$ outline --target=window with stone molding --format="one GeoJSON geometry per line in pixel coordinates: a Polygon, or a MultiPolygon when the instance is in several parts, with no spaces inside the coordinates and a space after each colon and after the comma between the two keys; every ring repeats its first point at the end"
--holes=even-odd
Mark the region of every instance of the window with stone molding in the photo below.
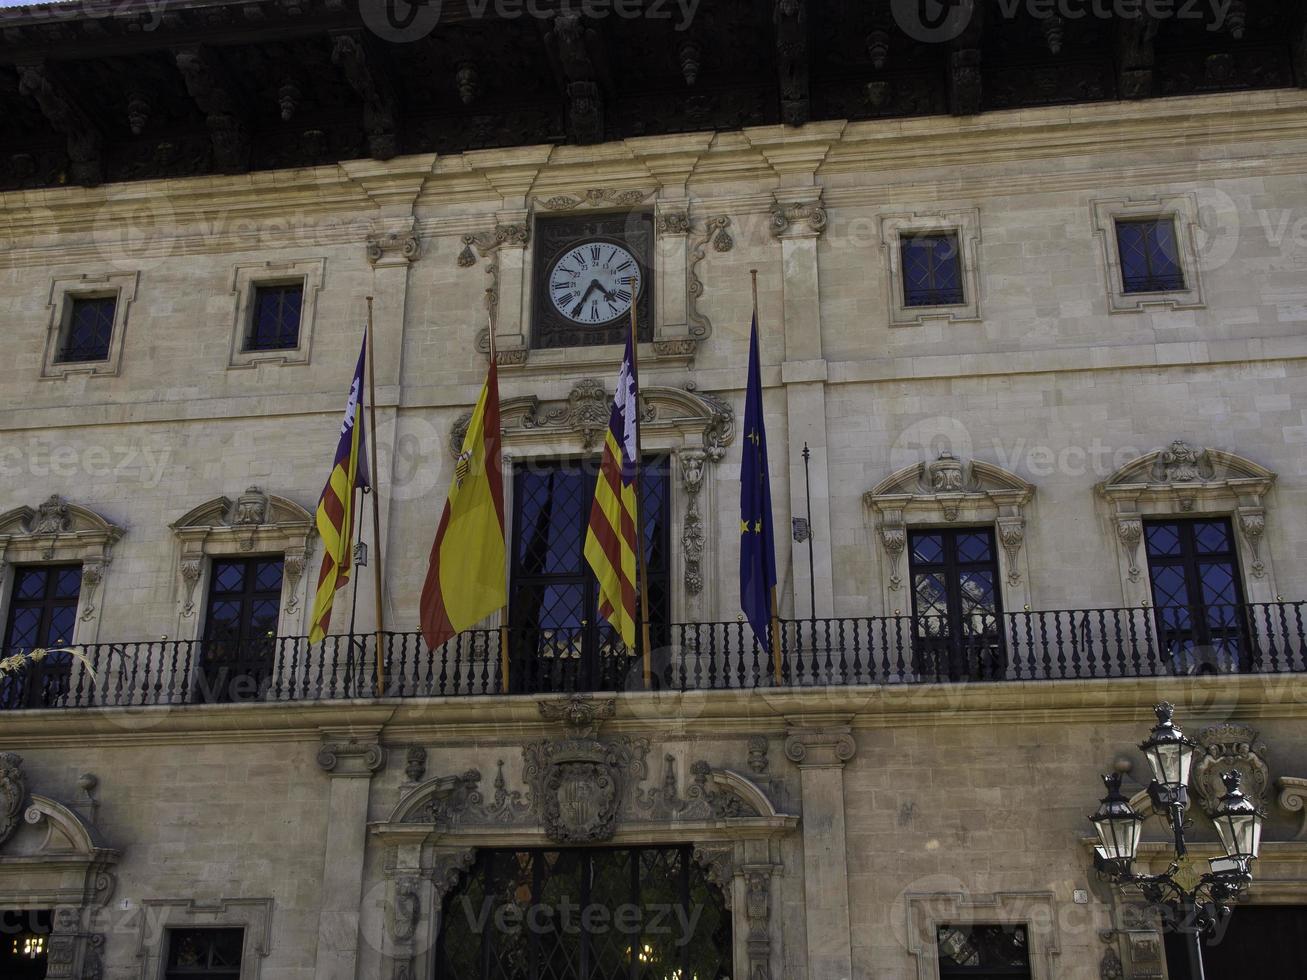
{"type": "Polygon", "coordinates": [[[952,978],[1019,978],[1023,980],[1054,980],[1061,947],[1054,895],[1050,892],[1002,892],[974,896],[958,891],[920,892],[907,894],[908,951],[915,960],[915,980],[948,980],[952,978]]]}
{"type": "Polygon", "coordinates": [[[920,325],[928,320],[973,321],[981,319],[979,265],[980,221],[978,208],[935,212],[885,215],[881,219],[881,244],[888,274],[891,300],[890,326],[920,325]]]}
{"type": "Polygon", "coordinates": [[[277,363],[285,365],[304,365],[310,362],[317,296],[322,287],[326,259],[319,258],[296,261],[235,265],[232,280],[234,311],[229,368],[252,367],[261,363],[277,363]]]}
{"type": "Polygon", "coordinates": [[[984,924],[950,925],[938,927],[939,968],[941,980],[965,977],[975,980],[999,980],[1006,977],[1015,980],[1030,980],[1030,968],[1027,930],[1024,924],[1004,925],[984,924]]]}
{"type": "Polygon", "coordinates": [[[136,958],[142,964],[140,977],[156,980],[258,980],[262,964],[271,949],[272,898],[208,899],[147,899],[141,902],[136,958]]]}
{"type": "MultiPolygon", "coordinates": [[[[1230,533],[1219,554],[1199,555],[1200,547],[1192,541],[1189,549],[1194,567],[1227,561],[1239,584],[1234,591],[1222,590],[1239,603],[1272,603],[1278,600],[1267,534],[1268,502],[1277,475],[1249,459],[1225,450],[1198,447],[1177,439],[1165,448],[1155,450],[1132,460],[1095,488],[1110,510],[1110,525],[1116,533],[1124,603],[1129,606],[1153,605],[1161,596],[1176,593],[1180,585],[1158,580],[1158,569],[1169,567],[1165,551],[1184,548],[1181,543],[1172,543],[1164,529],[1192,519],[1211,525],[1213,518],[1229,518],[1230,533]],[[1150,542],[1149,527],[1158,538],[1150,542]]],[[[1182,594],[1197,596],[1209,587],[1193,575],[1182,594]]],[[[1214,530],[1205,532],[1203,548],[1215,547],[1214,530]]]]}
{"type": "Polygon", "coordinates": [[[74,374],[97,376],[115,376],[119,373],[129,312],[137,291],[138,273],[85,274],[75,277],[60,277],[52,280],[47,307],[49,314],[42,378],[59,379],[74,374]]]}
{"type": "Polygon", "coordinates": [[[1149,307],[1168,307],[1174,309],[1196,309],[1205,306],[1199,258],[1195,238],[1200,225],[1197,198],[1191,193],[1141,200],[1121,199],[1094,200],[1091,205],[1095,234],[1099,241],[1110,313],[1140,312],[1149,307]]]}

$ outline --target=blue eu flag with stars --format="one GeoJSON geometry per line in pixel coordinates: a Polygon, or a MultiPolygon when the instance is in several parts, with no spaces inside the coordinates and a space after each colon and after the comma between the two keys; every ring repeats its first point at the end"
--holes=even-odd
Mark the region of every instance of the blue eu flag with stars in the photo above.
{"type": "Polygon", "coordinates": [[[770,654],[771,650],[769,629],[772,611],[771,595],[777,579],[769,471],[763,407],[757,316],[755,311],[751,331],[748,376],[743,432],[743,455],[741,471],[740,570],[740,589],[741,607],[761,647],[770,654]]]}

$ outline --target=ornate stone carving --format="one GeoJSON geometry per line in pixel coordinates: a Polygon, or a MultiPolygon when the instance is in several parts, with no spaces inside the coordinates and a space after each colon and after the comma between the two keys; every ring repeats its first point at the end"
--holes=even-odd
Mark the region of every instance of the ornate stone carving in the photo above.
{"type": "Polygon", "coordinates": [[[816,235],[823,233],[828,223],[828,215],[821,202],[799,202],[789,203],[775,202],[771,208],[770,228],[773,236],[779,238],[789,233],[796,224],[805,223],[810,233],[816,235]]]}
{"type": "Polygon", "coordinates": [[[405,776],[411,782],[420,782],[425,775],[427,764],[427,751],[424,747],[417,745],[409,745],[406,751],[405,776]]]}
{"type": "Polygon", "coordinates": [[[711,320],[699,310],[698,304],[705,291],[704,283],[698,274],[698,268],[706,256],[709,245],[720,254],[733,250],[735,242],[729,231],[731,220],[726,214],[707,218],[703,229],[691,241],[687,274],[687,314],[691,339],[702,339],[710,336],[712,329],[711,320]]]}
{"type": "Polygon", "coordinates": [[[369,263],[375,265],[383,259],[392,256],[398,256],[412,263],[421,256],[421,241],[413,231],[404,232],[393,231],[385,233],[368,235],[366,246],[366,252],[369,263]]]}
{"type": "Polygon", "coordinates": [[[692,856],[693,861],[705,870],[707,879],[718,888],[722,895],[726,909],[731,908],[733,898],[734,860],[734,847],[730,844],[700,844],[695,847],[692,856]]]}
{"type": "Polygon", "coordinates": [[[403,876],[395,879],[393,903],[391,907],[390,924],[391,938],[397,943],[408,943],[413,939],[419,919],[421,907],[417,878],[410,876],[403,876]]]}
{"type": "Polygon", "coordinates": [[[801,766],[809,765],[822,766],[841,766],[856,754],[856,742],[847,727],[837,727],[830,729],[796,729],[791,731],[785,743],[785,755],[793,762],[801,766]]]}
{"type": "Polygon", "coordinates": [[[768,756],[769,746],[767,738],[759,735],[750,737],[748,744],[748,768],[757,775],[763,775],[767,773],[769,768],[769,760],[768,756]]]}
{"type": "Polygon", "coordinates": [[[668,211],[659,213],[656,218],[656,230],[659,235],[683,235],[688,233],[690,228],[690,222],[688,213],[684,211],[668,211]]]}
{"type": "Polygon", "coordinates": [[[1280,807],[1291,813],[1299,813],[1303,814],[1296,840],[1307,840],[1307,779],[1292,777],[1281,777],[1275,782],[1281,791],[1277,800],[1280,807]]]}
{"type": "Polygon", "coordinates": [[[437,903],[441,902],[447,894],[456,887],[462,875],[471,867],[475,860],[475,851],[470,848],[455,850],[442,850],[437,852],[432,865],[431,878],[435,893],[434,899],[437,903]]]}
{"type": "Polygon", "coordinates": [[[383,768],[386,760],[385,750],[375,742],[327,741],[322,744],[316,758],[317,763],[324,772],[339,775],[360,775],[369,776],[383,768]],[[352,765],[342,766],[342,762],[348,762],[352,765]]]}
{"type": "Polygon", "coordinates": [[[287,613],[293,614],[299,609],[299,595],[298,590],[299,582],[306,565],[307,556],[302,554],[287,554],[283,561],[283,571],[289,596],[285,609],[287,613]]]}
{"type": "Polygon", "coordinates": [[[181,563],[180,571],[184,586],[184,593],[182,615],[189,618],[195,614],[196,604],[194,598],[195,590],[201,576],[202,564],[199,560],[186,560],[181,563]]]}
{"type": "Polygon", "coordinates": [[[1174,440],[1168,449],[1161,452],[1154,469],[1154,474],[1158,482],[1175,483],[1193,482],[1211,479],[1214,474],[1214,468],[1208,451],[1194,448],[1182,440],[1174,440]]]}
{"type": "Polygon", "coordinates": [[[744,872],[746,904],[748,972],[748,980],[770,980],[770,959],[771,869],[751,868],[744,872]]]}
{"type": "Polygon", "coordinates": [[[95,595],[103,579],[104,567],[102,562],[91,561],[82,563],[81,593],[83,605],[83,609],[80,619],[84,622],[90,621],[96,613],[95,595]]]}
{"type": "Polygon", "coordinates": [[[445,829],[456,824],[483,803],[483,796],[479,788],[482,773],[474,768],[457,775],[441,777],[437,780],[435,790],[420,807],[412,812],[405,822],[418,823],[429,823],[445,829]]]}
{"type": "Polygon", "coordinates": [[[51,495],[47,500],[38,506],[36,515],[31,525],[30,533],[34,535],[57,535],[68,530],[71,522],[67,502],[61,497],[57,495],[51,495]]]}
{"type": "Polygon", "coordinates": [[[963,464],[949,452],[943,451],[936,461],[926,464],[926,482],[934,493],[946,493],[963,492],[964,488],[963,464]]]}
{"type": "Polygon", "coordinates": [[[22,757],[12,752],[0,753],[0,846],[4,845],[13,835],[20,825],[28,797],[28,788],[25,774],[22,769],[22,757]]]}
{"type": "Polygon", "coordinates": [[[268,495],[257,486],[250,486],[239,496],[234,504],[228,517],[228,523],[234,527],[258,526],[265,523],[268,509],[268,495]]]}
{"type": "Polygon", "coordinates": [[[1251,802],[1263,811],[1269,801],[1270,780],[1268,767],[1263,758],[1266,746],[1257,742],[1257,732],[1248,726],[1235,723],[1226,723],[1202,729],[1197,740],[1206,752],[1195,759],[1191,779],[1195,792],[1202,807],[1209,817],[1216,813],[1221,796],[1226,792],[1220,774],[1234,768],[1243,774],[1242,790],[1251,802]]]}
{"type": "Polygon", "coordinates": [[[1099,936],[1108,945],[1100,961],[1099,970],[1101,980],[1124,980],[1124,971],[1123,966],[1115,945],[1115,932],[1107,931],[1099,936]]]}
{"type": "Polygon", "coordinates": [[[1264,535],[1266,527],[1266,521],[1265,510],[1258,508],[1242,508],[1238,514],[1239,527],[1250,548],[1253,560],[1251,564],[1251,570],[1254,577],[1260,579],[1265,577],[1266,573],[1265,565],[1260,556],[1261,541],[1264,535]]]}
{"type": "Polygon", "coordinates": [[[1020,550],[1024,541],[1025,527],[1025,518],[1000,518],[997,523],[999,541],[1004,550],[1007,561],[1007,580],[1009,584],[1015,586],[1020,584],[1022,579],[1018,561],[1020,550]]]}
{"type": "Polygon", "coordinates": [[[661,358],[692,357],[697,353],[698,341],[689,337],[674,337],[672,338],[655,338],[652,343],[655,355],[661,358]]]}
{"type": "Polygon", "coordinates": [[[530,237],[530,225],[523,223],[499,224],[493,230],[463,235],[462,240],[464,248],[459,254],[457,264],[464,269],[476,264],[478,257],[489,257],[498,247],[506,245],[522,247],[528,244],[530,237]]]}
{"type": "MultiPolygon", "coordinates": [[[[880,540],[890,560],[890,570],[889,587],[891,591],[898,591],[902,586],[902,578],[899,572],[899,564],[906,545],[906,528],[901,524],[883,524],[879,529],[880,540]]],[[[903,515],[898,511],[899,521],[903,515]]]]}
{"type": "Polygon", "coordinates": [[[538,202],[543,209],[551,211],[562,211],[588,207],[634,207],[646,201],[655,192],[644,190],[620,190],[608,188],[592,188],[584,191],[580,196],[568,195],[557,195],[538,202]]]}
{"type": "Polygon", "coordinates": [[[1128,577],[1131,582],[1139,582],[1142,572],[1138,562],[1139,544],[1142,538],[1142,520],[1138,517],[1122,517],[1117,520],[1117,535],[1125,551],[1129,563],[1128,577]]]}
{"type": "Polygon", "coordinates": [[[702,450],[689,450],[678,454],[680,466],[682,487],[686,495],[686,514],[682,532],[685,586],[688,594],[699,595],[703,589],[702,561],[705,541],[704,523],[700,508],[700,492],[702,487],[707,456],[702,450]]]}
{"type": "Polygon", "coordinates": [[[510,823],[522,817],[530,811],[531,804],[523,798],[522,792],[517,790],[508,791],[504,774],[504,760],[497,760],[497,766],[492,802],[485,807],[485,816],[492,821],[499,823],[510,823]]]}
{"type": "Polygon", "coordinates": [[[577,736],[591,737],[597,735],[601,724],[614,716],[616,702],[613,697],[598,701],[589,695],[577,694],[563,700],[538,701],[538,709],[545,720],[561,722],[572,729],[577,736]]]}

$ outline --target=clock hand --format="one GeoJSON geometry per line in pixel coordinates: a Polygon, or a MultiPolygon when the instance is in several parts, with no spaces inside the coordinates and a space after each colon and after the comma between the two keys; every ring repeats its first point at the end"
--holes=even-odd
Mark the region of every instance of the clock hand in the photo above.
{"type": "Polygon", "coordinates": [[[593,280],[582,295],[580,300],[570,314],[574,319],[579,316],[584,306],[586,300],[598,283],[593,280]]]}

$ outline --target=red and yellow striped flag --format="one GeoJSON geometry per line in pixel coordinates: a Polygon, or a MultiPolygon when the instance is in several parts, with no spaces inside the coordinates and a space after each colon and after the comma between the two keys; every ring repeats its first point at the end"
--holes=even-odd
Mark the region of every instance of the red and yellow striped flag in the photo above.
{"type": "Polygon", "coordinates": [[[584,554],[597,579],[600,595],[600,614],[609,621],[629,649],[636,649],[637,552],[636,523],[638,483],[637,423],[638,385],[630,336],[619,376],[584,546],[584,554]]]}
{"type": "Polygon", "coordinates": [[[429,568],[421,596],[420,615],[423,636],[431,649],[437,648],[458,633],[468,629],[507,604],[505,535],[499,398],[496,366],[492,355],[487,378],[469,423],[455,467],[454,476],[432,549],[429,568]]]}
{"type": "Polygon", "coordinates": [[[316,513],[316,527],[324,545],[324,552],[311,619],[310,642],[318,642],[326,636],[336,592],[345,586],[350,576],[355,490],[370,485],[363,422],[362,397],[367,346],[365,334],[342,423],[339,442],[332,469],[319,501],[316,513]]]}

